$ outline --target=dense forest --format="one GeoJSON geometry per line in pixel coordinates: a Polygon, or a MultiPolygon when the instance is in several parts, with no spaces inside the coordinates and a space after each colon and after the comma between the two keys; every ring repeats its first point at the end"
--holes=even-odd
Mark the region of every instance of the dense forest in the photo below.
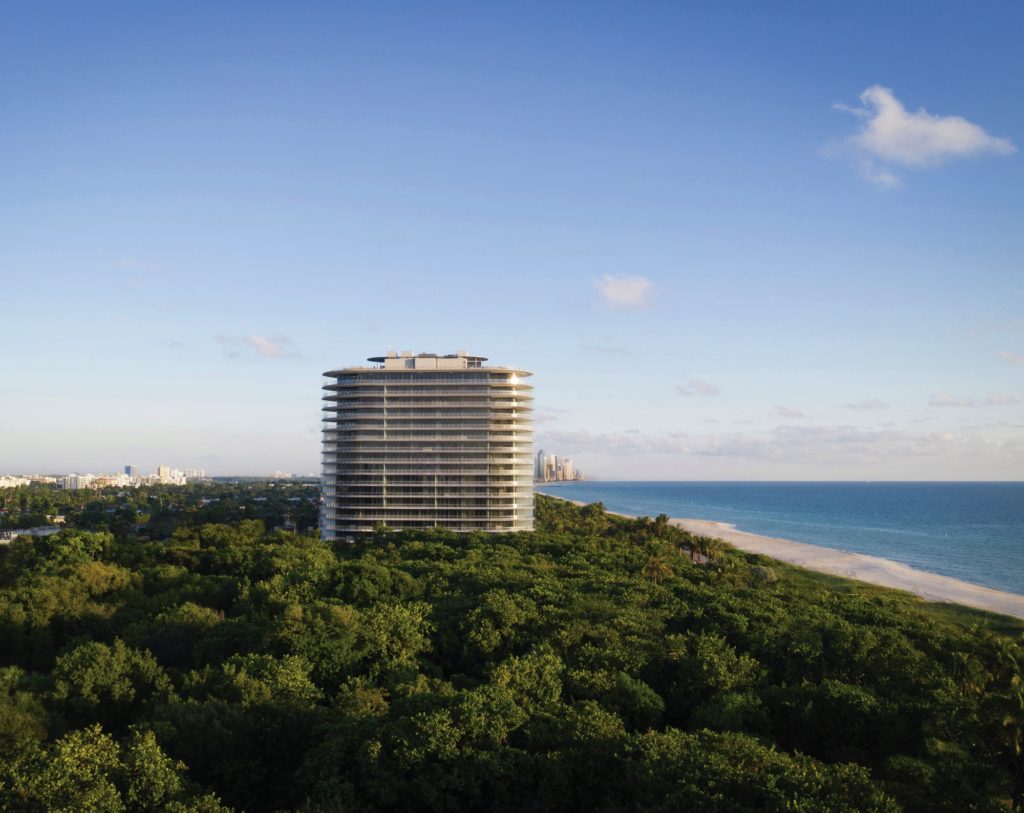
{"type": "Polygon", "coordinates": [[[538,496],[536,532],[499,536],[381,530],[356,544],[326,544],[315,535],[315,487],[241,484],[67,496],[35,488],[13,490],[5,500],[8,513],[66,514],[68,528],[52,536],[0,546],[0,809],[23,811],[345,811],[400,810],[1003,811],[1024,805],[1024,655],[1019,624],[1010,620],[921,602],[907,595],[809,573],[688,536],[661,518],[630,520],[538,496]]]}

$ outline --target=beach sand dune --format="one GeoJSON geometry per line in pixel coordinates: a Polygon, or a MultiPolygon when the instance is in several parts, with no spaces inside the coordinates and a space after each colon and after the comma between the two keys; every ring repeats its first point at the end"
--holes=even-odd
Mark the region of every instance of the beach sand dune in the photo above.
{"type": "MultiPolygon", "coordinates": [[[[953,603],[1024,619],[1024,596],[976,585],[953,578],[916,569],[904,564],[875,556],[847,552],[817,545],[745,532],[728,523],[696,519],[672,518],[671,523],[693,534],[719,539],[745,552],[759,554],[818,572],[863,581],[875,585],[907,591],[929,601],[953,603]]],[[[574,501],[578,506],[586,504],[574,501]]]]}

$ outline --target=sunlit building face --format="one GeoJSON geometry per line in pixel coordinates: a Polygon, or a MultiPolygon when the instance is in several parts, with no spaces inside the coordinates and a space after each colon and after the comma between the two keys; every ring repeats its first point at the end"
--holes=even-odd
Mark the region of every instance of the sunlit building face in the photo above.
{"type": "Polygon", "coordinates": [[[485,358],[461,353],[446,356],[394,354],[367,359],[373,366],[328,371],[324,397],[321,531],[324,539],[338,539],[370,532],[382,524],[390,528],[442,528],[459,532],[507,532],[533,529],[532,387],[523,382],[532,373],[520,369],[484,366],[485,358]]]}

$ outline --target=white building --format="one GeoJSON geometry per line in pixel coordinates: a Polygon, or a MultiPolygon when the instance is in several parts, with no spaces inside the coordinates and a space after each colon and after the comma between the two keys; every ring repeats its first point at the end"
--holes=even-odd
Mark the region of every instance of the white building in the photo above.
{"type": "Polygon", "coordinates": [[[74,473],[63,477],[62,484],[64,489],[73,490],[77,490],[91,487],[95,479],[95,475],[89,474],[82,474],[74,473]]]}
{"type": "Polygon", "coordinates": [[[173,469],[168,466],[162,465],[157,467],[156,478],[156,483],[167,485],[185,485],[187,481],[185,473],[177,469],[173,469]]]}
{"type": "Polygon", "coordinates": [[[531,373],[522,369],[484,366],[485,358],[464,353],[442,356],[431,354],[392,353],[370,359],[372,367],[350,367],[323,373],[332,381],[325,385],[322,478],[323,504],[321,518],[322,537],[327,540],[370,531],[380,523],[392,528],[444,528],[461,532],[533,530],[532,387],[524,382],[531,373]]]}

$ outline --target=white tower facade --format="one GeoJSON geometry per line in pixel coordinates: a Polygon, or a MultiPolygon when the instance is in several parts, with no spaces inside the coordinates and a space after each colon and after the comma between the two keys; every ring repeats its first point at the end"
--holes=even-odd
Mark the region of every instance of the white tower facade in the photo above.
{"type": "Polygon", "coordinates": [[[332,381],[324,386],[321,534],[327,540],[371,532],[379,523],[391,528],[443,528],[459,532],[509,532],[533,529],[533,388],[525,382],[532,373],[518,368],[484,366],[487,359],[462,353],[449,355],[394,353],[368,359],[373,366],[350,367],[323,373],[332,381]]]}

